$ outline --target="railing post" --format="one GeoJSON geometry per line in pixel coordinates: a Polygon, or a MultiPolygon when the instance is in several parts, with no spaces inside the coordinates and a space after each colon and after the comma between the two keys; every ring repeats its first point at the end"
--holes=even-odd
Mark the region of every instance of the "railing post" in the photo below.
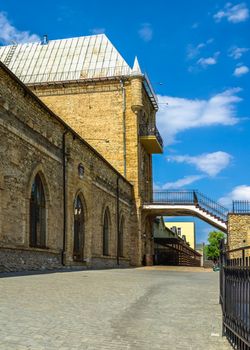
{"type": "Polygon", "coordinates": [[[222,309],[222,336],[225,336],[224,317],[225,313],[225,272],[226,258],[225,253],[226,255],[225,248],[225,242],[224,238],[223,238],[220,243],[220,302],[222,309]]]}
{"type": "Polygon", "coordinates": [[[197,195],[195,191],[193,191],[193,201],[196,206],[198,204],[198,200],[197,195]]]}

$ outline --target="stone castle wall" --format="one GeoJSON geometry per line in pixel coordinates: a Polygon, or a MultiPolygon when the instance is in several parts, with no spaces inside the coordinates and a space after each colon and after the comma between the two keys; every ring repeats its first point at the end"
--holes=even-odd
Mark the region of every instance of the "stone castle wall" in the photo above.
{"type": "Polygon", "coordinates": [[[61,263],[61,259],[63,244],[63,173],[62,142],[65,131],[66,157],[66,197],[67,201],[66,232],[66,264],[73,264],[72,254],[73,246],[73,205],[76,195],[80,194],[84,203],[85,217],[85,233],[84,256],[85,264],[92,268],[97,261],[99,266],[116,265],[117,251],[117,213],[125,218],[124,233],[124,256],[120,260],[121,265],[137,264],[139,260],[138,255],[138,227],[135,206],[133,188],[114,168],[93,149],[73,132],[66,127],[64,123],[35,98],[30,92],[0,65],[0,239],[0,260],[1,270],[5,266],[7,271],[15,268],[15,260],[17,270],[55,266],[61,263]],[[46,203],[46,221],[47,235],[46,250],[31,248],[29,244],[29,203],[32,183],[37,172],[41,176],[45,191],[46,203]],[[108,207],[110,215],[109,257],[102,257],[102,235],[104,210],[108,207]],[[79,163],[84,166],[84,175],[81,179],[78,170],[79,163]],[[119,209],[117,206],[117,178],[119,189],[119,209]]]}
{"type": "MultiPolygon", "coordinates": [[[[229,250],[235,249],[246,246],[250,246],[250,215],[242,214],[236,214],[230,213],[228,216],[228,246],[229,250]]],[[[250,249],[246,252],[250,255],[250,249]]]]}
{"type": "Polygon", "coordinates": [[[146,152],[140,141],[139,134],[139,127],[145,117],[149,125],[155,125],[155,112],[151,102],[143,87],[141,76],[122,81],[116,80],[60,84],[47,86],[49,85],[32,86],[33,91],[55,112],[95,148],[106,159],[122,174],[128,179],[133,186],[134,194],[136,202],[136,216],[138,234],[133,246],[139,251],[141,256],[138,262],[142,260],[142,255],[145,254],[145,246],[152,246],[151,238],[152,230],[152,225],[144,221],[148,219],[142,215],[141,209],[144,201],[150,201],[152,194],[152,156],[146,152]],[[146,233],[147,244],[141,241],[141,237],[146,233]]]}

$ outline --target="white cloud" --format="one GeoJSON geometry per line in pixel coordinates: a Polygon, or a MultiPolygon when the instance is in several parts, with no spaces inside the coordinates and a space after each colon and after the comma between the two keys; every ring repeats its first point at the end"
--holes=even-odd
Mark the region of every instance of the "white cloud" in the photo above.
{"type": "Polygon", "coordinates": [[[249,16],[249,11],[245,3],[241,3],[233,6],[233,4],[229,3],[227,3],[223,9],[219,11],[213,16],[216,22],[220,22],[223,18],[227,18],[228,22],[235,23],[243,22],[247,20],[249,16]]]}
{"type": "Polygon", "coordinates": [[[220,198],[219,201],[221,204],[227,206],[231,204],[233,200],[243,200],[250,201],[250,186],[246,185],[241,185],[237,186],[229,193],[225,196],[220,198]]]}
{"type": "Polygon", "coordinates": [[[203,66],[204,67],[208,66],[209,65],[215,65],[217,62],[215,58],[213,57],[209,57],[205,58],[201,58],[196,62],[199,64],[203,66]]]}
{"type": "Polygon", "coordinates": [[[102,27],[100,28],[93,28],[89,30],[91,34],[92,33],[94,35],[101,34],[105,33],[106,29],[102,27]]]}
{"type": "Polygon", "coordinates": [[[199,23],[198,22],[194,22],[191,27],[193,29],[197,29],[199,27],[199,23]]]}
{"type": "MultiPolygon", "coordinates": [[[[205,177],[202,175],[191,175],[189,176],[185,176],[185,177],[174,182],[170,182],[166,183],[160,187],[162,188],[160,189],[178,189],[191,184],[205,177]]],[[[159,185],[158,188],[159,190],[159,185]]]]}
{"type": "Polygon", "coordinates": [[[28,31],[20,31],[13,26],[8,19],[6,13],[2,12],[0,12],[0,42],[4,44],[10,44],[14,42],[19,43],[33,42],[37,42],[41,40],[39,36],[35,34],[32,34],[28,31]]]}
{"type": "Polygon", "coordinates": [[[211,153],[206,153],[196,156],[182,155],[169,157],[168,160],[173,161],[179,163],[185,163],[193,165],[199,170],[205,173],[210,176],[215,176],[225,168],[228,166],[232,157],[231,155],[225,152],[219,151],[211,153]]]}
{"type": "Polygon", "coordinates": [[[204,58],[205,57],[200,58],[197,62],[197,64],[203,67],[204,68],[205,68],[210,65],[214,65],[217,64],[217,59],[220,53],[221,52],[215,52],[213,56],[204,58]]]}
{"type": "Polygon", "coordinates": [[[234,76],[239,77],[248,73],[249,72],[249,68],[247,66],[243,65],[244,66],[236,67],[233,73],[234,76]]]}
{"type": "Polygon", "coordinates": [[[161,186],[154,182],[153,185],[153,189],[156,190],[160,190],[161,188],[161,186]]]}
{"type": "Polygon", "coordinates": [[[193,99],[189,99],[177,97],[165,96],[158,95],[160,109],[157,116],[158,125],[166,145],[173,144],[176,140],[176,135],[181,132],[194,128],[205,127],[216,125],[234,125],[238,122],[238,118],[236,118],[236,104],[243,100],[236,94],[242,89],[238,88],[233,88],[212,96],[209,100],[193,99]]]}
{"type": "Polygon", "coordinates": [[[150,23],[143,23],[141,26],[141,27],[138,32],[139,35],[141,39],[145,41],[146,42],[148,42],[152,40],[153,36],[153,30],[150,23]]]}
{"type": "Polygon", "coordinates": [[[205,48],[208,44],[211,44],[214,40],[212,37],[205,42],[199,43],[199,44],[195,46],[191,44],[188,45],[187,50],[187,57],[188,59],[192,59],[196,57],[200,54],[201,49],[205,48]]]}
{"type": "Polygon", "coordinates": [[[249,51],[249,48],[242,48],[235,46],[231,47],[228,51],[228,56],[231,57],[236,60],[242,57],[242,55],[248,51],[249,51]]]}
{"type": "Polygon", "coordinates": [[[211,38],[207,40],[206,43],[206,44],[210,44],[214,42],[214,38],[211,38]]]}
{"type": "Polygon", "coordinates": [[[187,50],[187,57],[188,59],[192,59],[200,54],[201,49],[206,46],[205,45],[204,43],[203,43],[201,43],[196,46],[191,45],[193,44],[188,45],[187,50]]]}

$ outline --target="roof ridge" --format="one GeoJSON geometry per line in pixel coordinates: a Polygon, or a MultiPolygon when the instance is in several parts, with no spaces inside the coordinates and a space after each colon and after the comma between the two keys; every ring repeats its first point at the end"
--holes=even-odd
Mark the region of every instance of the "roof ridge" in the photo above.
{"type": "MultiPolygon", "coordinates": [[[[61,41],[69,40],[73,39],[86,38],[91,37],[104,36],[108,39],[107,35],[105,33],[102,33],[98,34],[93,34],[77,36],[65,38],[50,39],[48,35],[48,42],[61,41]]],[[[42,45],[42,40],[40,37],[41,40],[40,41],[26,42],[22,42],[13,44],[1,45],[0,43],[0,49],[4,47],[16,46],[16,45],[20,46],[27,45],[38,44],[42,45]]]]}

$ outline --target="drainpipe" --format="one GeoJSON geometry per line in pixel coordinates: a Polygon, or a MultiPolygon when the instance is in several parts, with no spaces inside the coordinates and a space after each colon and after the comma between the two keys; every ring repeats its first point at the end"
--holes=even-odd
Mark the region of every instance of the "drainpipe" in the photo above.
{"type": "Polygon", "coordinates": [[[123,104],[122,110],[123,116],[123,144],[124,162],[124,177],[126,177],[126,113],[125,115],[126,109],[126,91],[124,86],[124,82],[121,78],[120,83],[120,85],[122,90],[123,104]]]}
{"type": "Polygon", "coordinates": [[[120,226],[120,220],[119,203],[119,177],[118,175],[117,180],[116,192],[117,206],[117,265],[121,264],[120,263],[119,258],[119,241],[120,237],[119,232],[120,234],[119,230],[120,226]]]}
{"type": "Polygon", "coordinates": [[[65,262],[66,244],[66,236],[67,216],[67,211],[66,192],[66,135],[68,132],[68,130],[64,131],[62,139],[62,143],[63,163],[63,246],[61,260],[62,265],[65,266],[65,262]]]}

